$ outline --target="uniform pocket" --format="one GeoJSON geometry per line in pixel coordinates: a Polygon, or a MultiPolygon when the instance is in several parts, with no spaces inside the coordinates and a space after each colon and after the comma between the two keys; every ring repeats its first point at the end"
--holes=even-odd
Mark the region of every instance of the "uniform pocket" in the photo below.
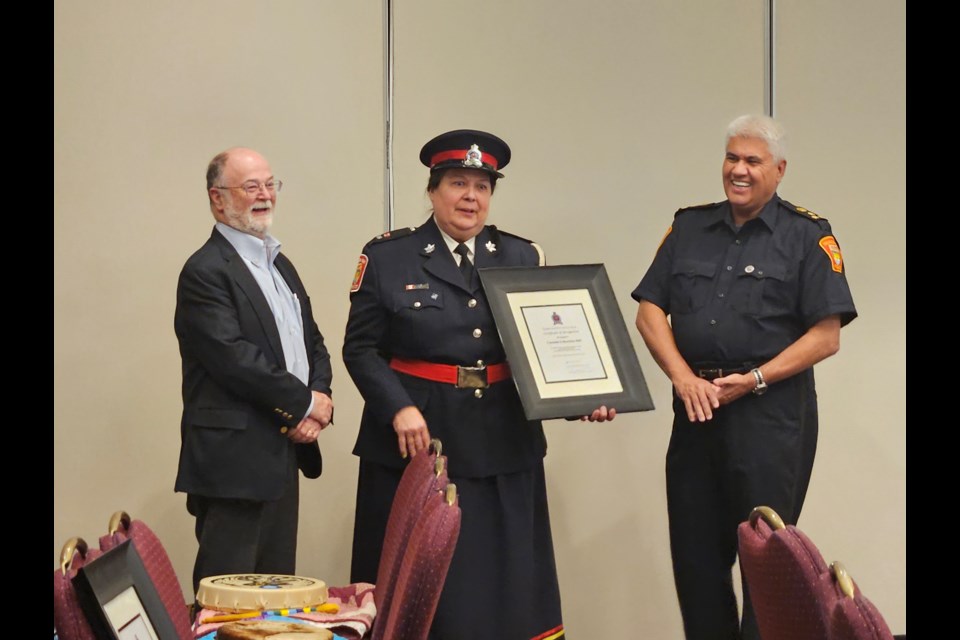
{"type": "Polygon", "coordinates": [[[417,290],[405,291],[398,295],[394,299],[394,312],[398,312],[407,311],[416,312],[433,309],[442,309],[444,306],[443,301],[443,297],[440,292],[425,289],[417,290]]]}
{"type": "Polygon", "coordinates": [[[792,307],[789,294],[787,280],[787,268],[783,265],[755,265],[746,266],[738,275],[731,299],[731,305],[740,312],[752,315],[769,315],[773,310],[778,309],[790,311],[792,307]]]}
{"type": "Polygon", "coordinates": [[[671,275],[670,308],[672,313],[687,313],[695,311],[703,306],[709,298],[713,279],[717,271],[717,263],[692,260],[678,260],[675,264],[671,275]]]}

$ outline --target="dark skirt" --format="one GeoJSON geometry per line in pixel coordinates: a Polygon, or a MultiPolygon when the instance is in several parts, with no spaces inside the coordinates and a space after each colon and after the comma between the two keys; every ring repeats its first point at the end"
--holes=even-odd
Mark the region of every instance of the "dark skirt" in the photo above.
{"type": "MultiPolygon", "coordinates": [[[[461,531],[430,633],[431,640],[464,640],[497,638],[503,640],[553,640],[564,637],[559,592],[550,526],[542,461],[531,470],[482,478],[461,478],[451,473],[450,481],[456,484],[462,516],[461,531]]],[[[351,575],[351,582],[375,582],[384,533],[391,504],[403,471],[360,460],[351,575]]]]}

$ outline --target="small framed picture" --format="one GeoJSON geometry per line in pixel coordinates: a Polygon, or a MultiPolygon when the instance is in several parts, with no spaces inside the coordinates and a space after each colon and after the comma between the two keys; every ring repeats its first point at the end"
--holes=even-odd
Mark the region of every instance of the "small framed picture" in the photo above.
{"type": "Polygon", "coordinates": [[[134,545],[130,540],[126,540],[80,569],[73,580],[78,599],[91,626],[98,638],[122,640],[179,640],[178,634],[134,545]]]}

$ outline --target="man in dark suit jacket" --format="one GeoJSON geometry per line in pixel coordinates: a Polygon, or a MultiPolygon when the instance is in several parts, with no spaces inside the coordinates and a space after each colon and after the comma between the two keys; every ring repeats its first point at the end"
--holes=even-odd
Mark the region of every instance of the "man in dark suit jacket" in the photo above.
{"type": "Polygon", "coordinates": [[[217,223],[208,241],[188,259],[179,277],[175,325],[182,361],[182,393],[181,450],[175,490],[187,493],[187,509],[195,518],[199,547],[193,575],[194,592],[203,576],[242,573],[295,574],[298,515],[298,468],[309,479],[321,475],[322,460],[316,437],[332,421],[330,358],[313,316],[309,298],[293,265],[280,251],[280,243],[268,234],[282,182],[275,178],[266,159],[252,149],[234,148],[217,155],[208,166],[207,184],[211,210],[217,223]]]}

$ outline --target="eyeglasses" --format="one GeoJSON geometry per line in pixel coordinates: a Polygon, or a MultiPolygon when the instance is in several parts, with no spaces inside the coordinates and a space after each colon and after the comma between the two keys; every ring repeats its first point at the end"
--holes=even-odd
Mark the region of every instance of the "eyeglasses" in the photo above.
{"type": "Polygon", "coordinates": [[[265,183],[258,182],[250,180],[239,186],[215,186],[216,189],[238,189],[243,190],[248,196],[255,196],[260,192],[261,188],[265,188],[267,192],[271,194],[280,192],[283,184],[281,180],[271,180],[265,183]]]}

